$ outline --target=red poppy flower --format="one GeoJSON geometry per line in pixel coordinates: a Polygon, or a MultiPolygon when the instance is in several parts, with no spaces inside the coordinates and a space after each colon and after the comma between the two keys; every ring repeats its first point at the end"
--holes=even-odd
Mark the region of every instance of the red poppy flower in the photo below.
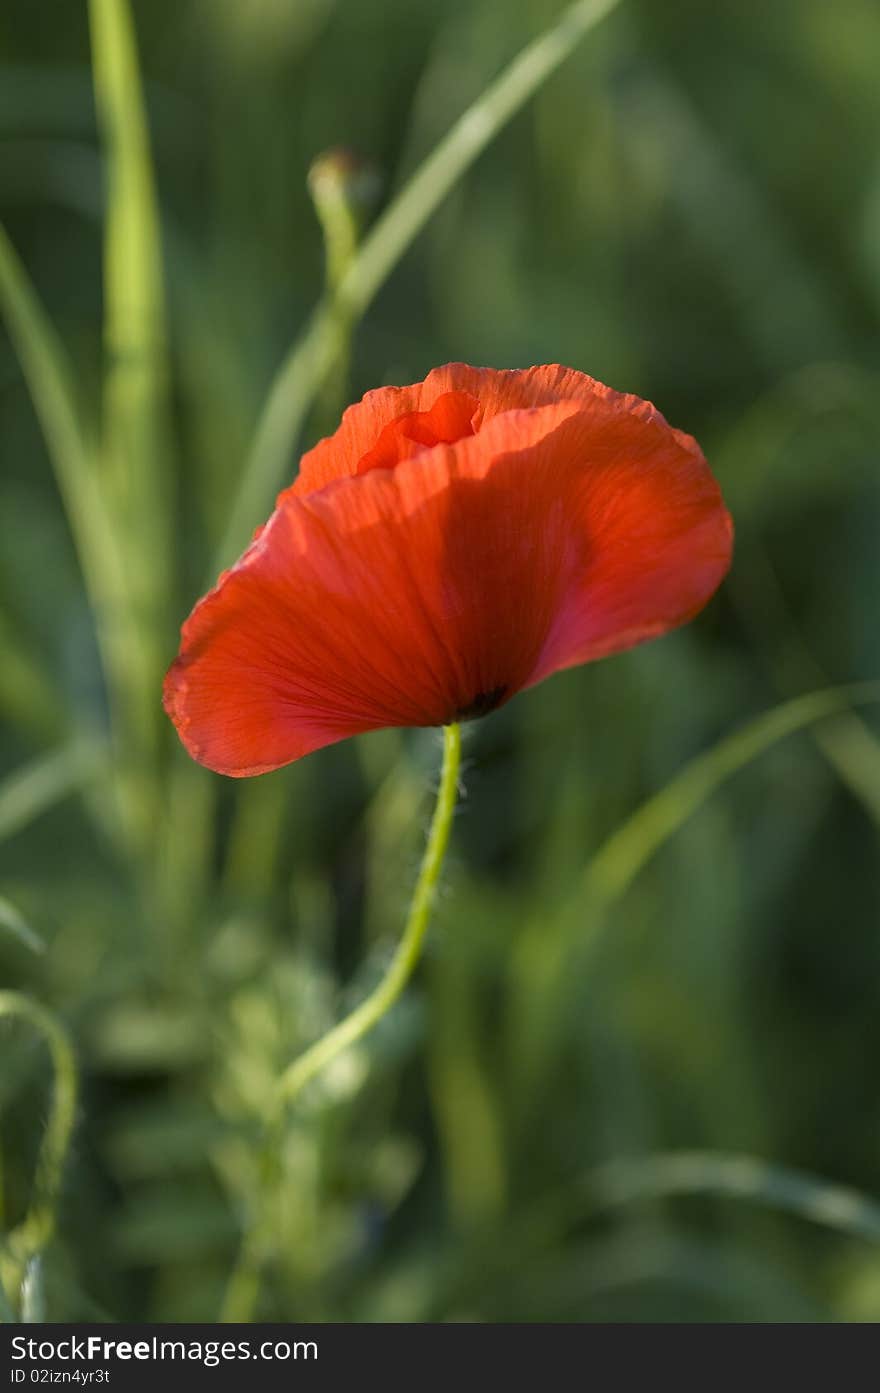
{"type": "Polygon", "coordinates": [[[733,526],[696,441],[669,426],[654,406],[559,365],[503,372],[454,364],[433,370],[421,384],[373,391],[345,412],[339,430],[304,456],[298,477],[243,556],[196,606],[183,628],[180,654],[165,680],[165,706],[191,756],[219,772],[240,777],[269,771],[342,738],[386,726],[438,726],[484,714],[554,672],[628,648],[691,619],[709,599],[729,567],[733,526]]]}

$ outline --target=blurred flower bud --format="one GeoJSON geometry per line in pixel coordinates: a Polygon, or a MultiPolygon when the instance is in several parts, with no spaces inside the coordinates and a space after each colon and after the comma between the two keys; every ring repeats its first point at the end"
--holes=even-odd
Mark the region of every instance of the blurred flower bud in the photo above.
{"type": "Polygon", "coordinates": [[[378,171],[372,163],[346,147],[334,147],[316,157],[309,170],[308,177],[309,190],[319,215],[323,221],[325,209],[345,204],[359,219],[375,205],[380,190],[381,182],[378,171]]]}

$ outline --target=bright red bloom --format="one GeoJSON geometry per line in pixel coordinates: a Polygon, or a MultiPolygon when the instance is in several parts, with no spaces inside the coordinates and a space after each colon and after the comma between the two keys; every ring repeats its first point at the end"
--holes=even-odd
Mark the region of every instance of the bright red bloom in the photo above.
{"type": "Polygon", "coordinates": [[[455,364],[434,370],[419,385],[375,390],[345,413],[338,431],[304,456],[299,475],[244,555],[195,608],[183,627],[181,649],[165,680],[165,706],[191,756],[218,772],[239,776],[270,771],[334,741],[385,726],[437,726],[487,712],[551,674],[651,639],[695,616],[715,590],[730,565],[733,525],[696,441],[671,427],[651,404],[556,365],[504,372],[455,364]]]}

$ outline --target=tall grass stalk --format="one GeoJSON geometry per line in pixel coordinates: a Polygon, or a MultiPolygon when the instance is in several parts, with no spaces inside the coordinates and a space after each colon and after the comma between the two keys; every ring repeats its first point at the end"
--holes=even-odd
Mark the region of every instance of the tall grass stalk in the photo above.
{"type": "Polygon", "coordinates": [[[303,334],[288,352],[273,380],[256,429],[254,441],[213,568],[213,574],[229,564],[266,512],[291,466],[290,457],[308,411],[344,345],[345,337],[366,311],[378,291],[441,202],[497,134],[596,25],[617,6],[620,0],[576,0],[553,26],[528,45],[463,114],[373,226],[333,294],[319,305],[303,334]]]}

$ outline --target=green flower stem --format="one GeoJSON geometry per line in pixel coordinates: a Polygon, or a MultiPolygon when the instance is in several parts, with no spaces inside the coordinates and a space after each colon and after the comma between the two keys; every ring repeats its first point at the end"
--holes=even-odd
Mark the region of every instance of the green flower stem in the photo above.
{"type": "Polygon", "coordinates": [[[318,393],[317,409],[319,434],[332,434],[344,406],[348,385],[355,318],[340,296],[340,288],[357,252],[360,230],[360,221],[355,203],[356,171],[349,168],[344,156],[333,151],[315,161],[309,175],[309,189],[323,235],[325,255],[325,296],[336,339],[336,353],[318,393]]]}
{"type": "Polygon", "coordinates": [[[236,1266],[231,1276],[221,1316],[222,1321],[242,1323],[252,1319],[259,1293],[260,1271],[273,1231],[270,1201],[273,1189],[281,1183],[280,1155],[285,1109],[297,1099],[309,1083],[342,1053],[370,1032],[397,1002],[419,962],[448,845],[457,798],[461,755],[461,729],[457,723],[443,727],[444,753],[437,799],[424,853],[401,940],[382,980],[360,1005],[291,1063],[279,1080],[273,1111],[267,1122],[261,1164],[259,1211],[247,1234],[236,1266]]]}
{"type": "Polygon", "coordinates": [[[2,1275],[12,1301],[21,1298],[23,1281],[54,1233],[57,1203],[77,1106],[77,1073],[74,1052],[66,1032],[53,1015],[37,1003],[17,992],[3,991],[0,995],[0,1017],[19,1018],[32,1026],[44,1037],[52,1059],[54,1080],[49,1113],[37,1161],[32,1202],[24,1219],[8,1237],[2,1275]]]}
{"type": "Polygon", "coordinates": [[[282,1106],[293,1102],[309,1082],[344,1050],[366,1035],[394,1005],[410,978],[419,960],[448,843],[457,796],[461,746],[461,726],[454,724],[444,728],[444,757],[439,791],[425,851],[410,906],[404,933],[385,976],[361,1005],[292,1063],[281,1077],[279,1089],[282,1106]]]}

